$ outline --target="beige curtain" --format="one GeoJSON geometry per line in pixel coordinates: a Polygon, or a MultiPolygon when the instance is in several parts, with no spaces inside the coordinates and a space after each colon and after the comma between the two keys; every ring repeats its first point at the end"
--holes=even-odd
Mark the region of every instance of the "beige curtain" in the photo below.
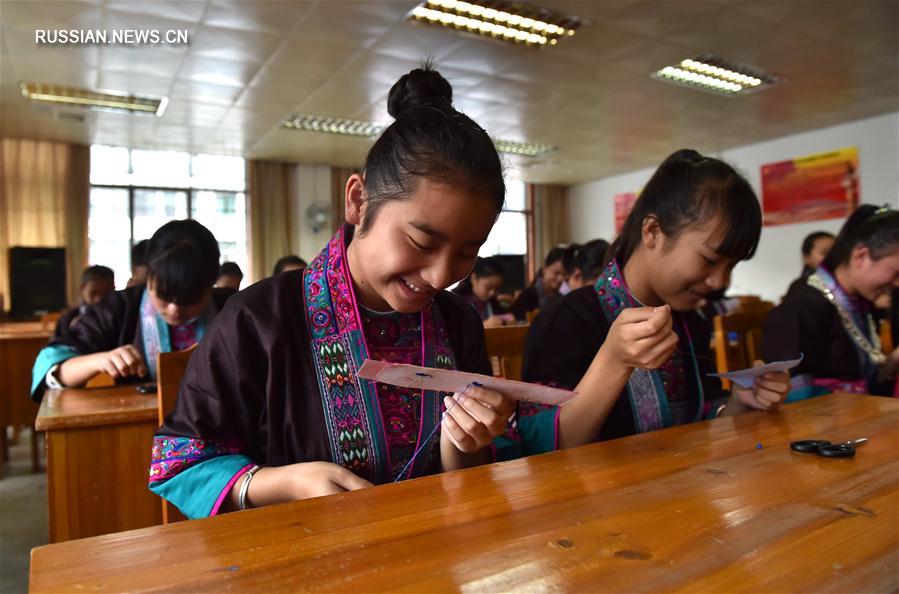
{"type": "Polygon", "coordinates": [[[283,256],[297,252],[292,225],[296,218],[292,211],[293,197],[296,193],[296,165],[292,163],[254,160],[250,160],[248,164],[249,196],[247,214],[250,271],[247,271],[252,283],[269,275],[276,261],[283,256]]]}
{"type": "Polygon", "coordinates": [[[346,184],[350,176],[361,171],[361,168],[351,168],[331,167],[331,194],[332,216],[332,232],[337,230],[337,228],[343,224],[345,217],[345,190],[346,184]]]}
{"type": "Polygon", "coordinates": [[[535,252],[536,267],[540,268],[545,257],[551,248],[559,244],[571,242],[567,190],[565,186],[532,184],[529,188],[533,198],[535,238],[535,252]]]}
{"type": "Polygon", "coordinates": [[[66,247],[68,299],[72,303],[77,303],[81,273],[87,262],[87,221],[88,217],[90,154],[88,146],[30,140],[4,139],[0,142],[0,272],[0,297],[4,308],[9,308],[9,247],[66,247]]]}

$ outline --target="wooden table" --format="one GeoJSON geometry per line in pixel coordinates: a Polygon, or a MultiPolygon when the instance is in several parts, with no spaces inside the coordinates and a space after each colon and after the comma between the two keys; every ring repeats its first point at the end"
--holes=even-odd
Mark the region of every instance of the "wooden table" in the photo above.
{"type": "Polygon", "coordinates": [[[35,425],[37,430],[47,432],[47,464],[50,543],[161,524],[161,500],[147,489],[147,483],[153,434],[158,427],[156,394],[140,395],[133,384],[109,388],[49,390],[45,393],[35,425]]]}
{"type": "MultiPolygon", "coordinates": [[[[21,323],[0,323],[0,461],[5,462],[8,458],[7,427],[33,426],[39,406],[30,399],[31,373],[35,358],[40,350],[47,344],[52,332],[45,329],[40,322],[23,322],[21,323]]],[[[36,439],[32,439],[32,466],[35,471],[39,470],[39,460],[36,439]]]]}
{"type": "Polygon", "coordinates": [[[899,459],[899,400],[863,396],[836,395],[787,405],[780,413],[749,413],[510,462],[339,495],[34,549],[31,556],[31,592],[200,591],[474,591],[601,591],[808,592],[895,591],[899,583],[899,459]],[[870,439],[854,459],[828,459],[790,452],[789,441],[816,437],[840,440],[864,436],[870,439]]]}

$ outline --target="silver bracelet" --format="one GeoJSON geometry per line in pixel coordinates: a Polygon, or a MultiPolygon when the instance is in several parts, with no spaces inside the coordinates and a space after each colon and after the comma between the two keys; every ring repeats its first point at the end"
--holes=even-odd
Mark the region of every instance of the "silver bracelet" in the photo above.
{"type": "Polygon", "coordinates": [[[238,504],[239,510],[244,510],[248,509],[246,505],[246,498],[250,482],[255,474],[261,467],[259,465],[255,465],[244,474],[245,477],[239,492],[238,504]]]}

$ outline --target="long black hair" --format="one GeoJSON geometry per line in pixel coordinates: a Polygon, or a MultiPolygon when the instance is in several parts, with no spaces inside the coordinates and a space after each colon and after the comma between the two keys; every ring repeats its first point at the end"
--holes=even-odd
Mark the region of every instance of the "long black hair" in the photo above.
{"type": "Polygon", "coordinates": [[[308,265],[305,260],[296,255],[288,255],[282,257],[275,263],[272,274],[275,275],[282,273],[287,266],[296,266],[300,268],[306,268],[308,265]]]}
{"type": "Polygon", "coordinates": [[[428,63],[402,76],[391,88],[388,98],[388,111],[396,120],[385,129],[368,153],[364,169],[364,185],[367,196],[366,216],[360,233],[367,232],[381,206],[388,200],[408,198],[415,190],[420,180],[425,178],[461,187],[484,196],[492,201],[498,214],[504,202],[505,189],[500,158],[489,134],[469,117],[458,111],[452,106],[452,86],[428,63]]]}
{"type": "Polygon", "coordinates": [[[83,272],[81,278],[81,287],[84,288],[90,281],[102,282],[106,281],[114,284],[114,271],[108,267],[100,265],[93,265],[86,268],[83,272]]]}
{"type": "Polygon", "coordinates": [[[706,223],[719,217],[724,231],[724,240],[717,248],[717,253],[725,257],[741,260],[752,258],[757,248],[761,232],[762,218],[759,202],[749,182],[730,165],[718,159],[706,157],[694,150],[682,149],[669,156],[657,169],[639,196],[626,220],[621,233],[609,249],[609,258],[616,258],[620,265],[624,265],[642,241],[642,226],[646,217],[654,216],[666,237],[675,238],[689,226],[706,223]]]}
{"type": "Polygon", "coordinates": [[[820,239],[828,238],[830,239],[834,239],[834,234],[824,231],[816,231],[806,236],[802,243],[801,250],[803,256],[809,256],[814,248],[815,243],[820,239]]]}
{"type": "Polygon", "coordinates": [[[830,251],[822,263],[824,267],[833,272],[836,268],[849,262],[854,248],[860,245],[867,246],[874,261],[890,254],[899,248],[899,211],[879,207],[875,205],[866,204],[858,207],[846,221],[840,231],[830,251]]]}
{"type": "Polygon", "coordinates": [[[154,291],[160,299],[182,305],[197,304],[218,279],[220,253],[217,241],[208,229],[195,220],[175,220],[167,223],[159,228],[150,239],[147,248],[147,278],[153,282],[154,291]]]}
{"type": "Polygon", "coordinates": [[[578,247],[573,256],[573,270],[580,270],[581,276],[584,280],[592,280],[598,278],[602,270],[605,257],[609,247],[609,243],[602,239],[594,239],[578,247]]]}
{"type": "Polygon", "coordinates": [[[461,281],[454,291],[459,294],[471,294],[473,290],[472,287],[471,276],[476,275],[480,278],[484,277],[497,276],[504,277],[505,271],[502,261],[496,257],[489,257],[487,258],[477,257],[471,274],[461,281]]]}

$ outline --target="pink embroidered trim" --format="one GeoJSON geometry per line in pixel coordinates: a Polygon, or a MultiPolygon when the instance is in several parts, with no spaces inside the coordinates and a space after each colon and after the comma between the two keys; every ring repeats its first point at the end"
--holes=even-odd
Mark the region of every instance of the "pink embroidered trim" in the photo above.
{"type": "Polygon", "coordinates": [[[253,464],[248,464],[243,467],[231,477],[225,487],[219,495],[209,515],[212,516],[218,515],[221,507],[225,499],[230,493],[237,480],[253,466],[253,464]]]}

